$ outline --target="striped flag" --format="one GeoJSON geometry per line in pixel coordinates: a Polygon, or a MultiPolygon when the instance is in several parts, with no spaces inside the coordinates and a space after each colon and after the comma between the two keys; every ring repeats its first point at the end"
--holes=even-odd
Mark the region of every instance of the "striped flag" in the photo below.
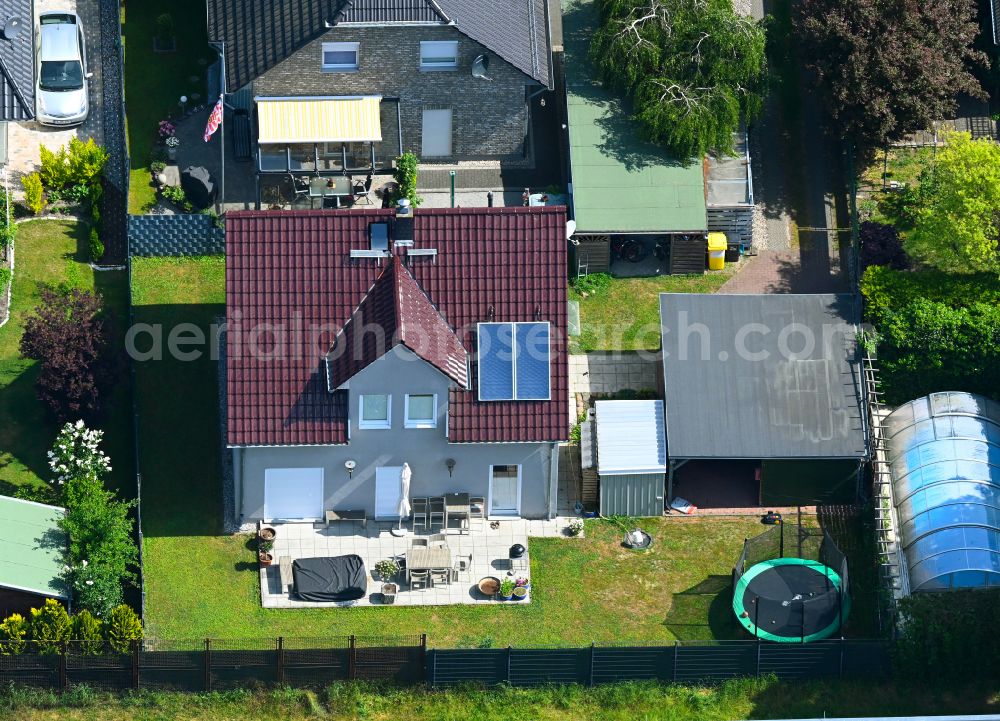
{"type": "Polygon", "coordinates": [[[223,121],[223,98],[221,95],[208,119],[204,134],[204,141],[207,143],[223,121]]]}

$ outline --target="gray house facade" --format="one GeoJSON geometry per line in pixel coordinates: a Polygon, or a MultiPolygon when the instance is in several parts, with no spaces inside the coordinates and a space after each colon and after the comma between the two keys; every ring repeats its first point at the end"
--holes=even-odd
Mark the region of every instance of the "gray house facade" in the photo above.
{"type": "Polygon", "coordinates": [[[250,88],[254,104],[259,169],[263,172],[310,172],[388,169],[394,157],[405,150],[415,152],[423,163],[451,163],[464,160],[522,159],[530,122],[529,95],[552,86],[551,56],[545,0],[509,3],[498,0],[342,0],[289,0],[278,14],[257,0],[208,0],[209,36],[219,44],[224,61],[227,92],[250,88]],[[377,103],[377,110],[362,107],[361,98],[377,103]]]}
{"type": "Polygon", "coordinates": [[[398,521],[400,471],[406,463],[412,472],[410,497],[429,497],[457,491],[484,498],[488,517],[548,518],[556,515],[559,443],[569,437],[567,405],[565,208],[473,208],[420,210],[398,214],[393,210],[232,212],[227,215],[227,351],[223,369],[226,392],[226,439],[232,458],[235,491],[231,515],[237,522],[322,519],[326,510],[364,510],[369,520],[398,521]],[[301,347],[286,344],[293,337],[310,339],[301,347]],[[387,247],[371,241],[388,232],[387,247]]]}

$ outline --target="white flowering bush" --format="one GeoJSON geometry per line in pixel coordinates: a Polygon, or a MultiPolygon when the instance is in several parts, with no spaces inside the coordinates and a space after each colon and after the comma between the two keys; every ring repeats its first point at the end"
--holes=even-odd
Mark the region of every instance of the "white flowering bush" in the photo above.
{"type": "Polygon", "coordinates": [[[83,476],[99,479],[112,470],[110,460],[99,448],[104,431],[88,429],[81,419],[75,423],[66,423],[61,430],[52,449],[48,452],[49,464],[54,476],[51,482],[58,489],[72,479],[83,476]]]}

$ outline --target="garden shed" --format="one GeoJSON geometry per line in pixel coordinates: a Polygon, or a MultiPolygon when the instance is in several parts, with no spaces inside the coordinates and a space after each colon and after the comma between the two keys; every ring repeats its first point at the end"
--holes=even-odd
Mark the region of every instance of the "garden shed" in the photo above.
{"type": "Polygon", "coordinates": [[[749,295],[661,294],[660,299],[668,472],[668,496],[672,501],[675,493],[699,507],[787,506],[855,502],[862,462],[867,456],[867,430],[862,402],[862,379],[856,341],[858,310],[854,297],[847,294],[771,294],[749,295]]]}
{"type": "Polygon", "coordinates": [[[67,546],[67,536],[58,526],[58,521],[64,514],[63,508],[0,495],[0,544],[6,551],[0,563],[0,618],[15,613],[26,614],[29,609],[40,606],[47,597],[68,601],[69,593],[63,582],[64,553],[67,546]]]}
{"type": "Polygon", "coordinates": [[[595,402],[597,461],[601,515],[660,516],[664,510],[664,483],[667,468],[663,405],[661,400],[610,400],[595,402]]]}

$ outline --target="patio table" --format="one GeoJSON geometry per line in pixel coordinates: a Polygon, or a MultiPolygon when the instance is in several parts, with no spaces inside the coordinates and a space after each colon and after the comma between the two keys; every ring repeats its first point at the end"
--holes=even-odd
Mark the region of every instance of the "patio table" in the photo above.
{"type": "Polygon", "coordinates": [[[469,518],[471,511],[470,494],[466,493],[450,493],[445,495],[445,519],[444,530],[446,531],[449,526],[449,521],[452,516],[464,518],[466,524],[459,530],[466,530],[469,526],[469,518]]]}
{"type": "Polygon", "coordinates": [[[409,579],[409,572],[415,570],[419,571],[428,570],[437,571],[446,570],[450,572],[452,565],[452,558],[451,549],[446,546],[435,546],[421,547],[417,546],[409,549],[406,554],[406,563],[407,575],[409,579]]]}
{"type": "Polygon", "coordinates": [[[353,186],[351,180],[346,176],[333,176],[332,178],[318,177],[311,178],[309,184],[309,199],[333,197],[339,208],[341,198],[345,197],[349,197],[353,195],[353,186]],[[333,187],[329,186],[328,183],[331,178],[334,182],[333,187]]]}

